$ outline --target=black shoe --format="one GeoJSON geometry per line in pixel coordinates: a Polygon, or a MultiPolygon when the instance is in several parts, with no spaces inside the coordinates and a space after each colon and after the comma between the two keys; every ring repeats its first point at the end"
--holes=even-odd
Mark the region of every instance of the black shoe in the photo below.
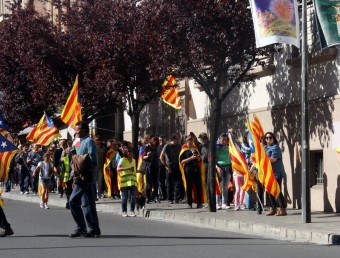
{"type": "Polygon", "coordinates": [[[87,231],[85,230],[75,230],[73,234],[72,232],[69,236],[70,238],[81,237],[85,237],[87,235],[87,231]]]}
{"type": "Polygon", "coordinates": [[[14,232],[11,227],[3,229],[0,231],[0,237],[2,237],[9,236],[14,234],[14,232]]]}
{"type": "Polygon", "coordinates": [[[66,204],[66,208],[65,206],[66,209],[70,209],[70,205],[68,201],[66,204]]]}
{"type": "Polygon", "coordinates": [[[203,209],[207,207],[202,204],[198,204],[197,207],[197,209],[203,209]]]}
{"type": "Polygon", "coordinates": [[[259,214],[262,214],[262,210],[258,210],[257,213],[257,214],[261,215],[259,214]]]}
{"type": "Polygon", "coordinates": [[[101,231],[99,230],[92,230],[88,232],[84,235],[84,237],[89,238],[96,238],[101,236],[101,231]]]}

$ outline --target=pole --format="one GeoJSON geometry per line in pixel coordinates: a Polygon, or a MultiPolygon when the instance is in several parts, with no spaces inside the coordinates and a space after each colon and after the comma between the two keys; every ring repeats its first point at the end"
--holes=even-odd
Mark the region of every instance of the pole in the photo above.
{"type": "Polygon", "coordinates": [[[307,0],[302,0],[302,40],[301,53],[302,57],[301,80],[301,125],[302,157],[301,161],[302,171],[301,170],[302,176],[302,183],[301,187],[302,197],[302,223],[311,223],[311,211],[310,194],[309,171],[309,132],[308,127],[309,123],[308,118],[308,60],[307,35],[307,0]]]}

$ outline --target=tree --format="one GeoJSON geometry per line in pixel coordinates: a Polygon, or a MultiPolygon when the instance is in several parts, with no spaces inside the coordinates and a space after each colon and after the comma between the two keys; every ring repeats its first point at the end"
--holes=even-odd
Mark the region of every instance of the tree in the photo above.
{"type": "Polygon", "coordinates": [[[0,109],[9,127],[13,131],[20,131],[26,123],[26,125],[38,122],[44,111],[54,112],[65,98],[63,94],[65,86],[69,83],[68,68],[63,59],[64,54],[47,16],[43,16],[35,11],[32,3],[23,9],[20,4],[15,3],[11,8],[12,14],[0,24],[0,88],[1,94],[0,109]]]}
{"type": "Polygon", "coordinates": [[[66,27],[65,41],[70,50],[69,55],[75,65],[76,69],[81,76],[84,84],[89,91],[81,93],[91,95],[91,105],[98,103],[110,103],[122,106],[131,118],[133,135],[133,145],[136,156],[138,142],[140,113],[144,106],[160,94],[162,80],[165,76],[163,70],[156,65],[153,56],[158,53],[154,51],[156,45],[153,31],[147,26],[146,22],[150,17],[149,11],[145,9],[143,4],[128,0],[105,0],[99,1],[77,0],[64,15],[62,22],[66,27]],[[102,93],[97,100],[93,95],[93,89],[102,93]]]}
{"type": "Polygon", "coordinates": [[[208,182],[208,190],[210,211],[216,212],[215,185],[216,143],[220,129],[221,106],[223,102],[236,87],[240,87],[242,80],[250,79],[245,76],[257,62],[259,55],[266,53],[266,49],[256,49],[251,13],[248,7],[248,1],[230,0],[151,0],[146,2],[155,17],[152,25],[159,33],[158,43],[163,47],[164,58],[175,69],[177,76],[188,76],[198,82],[207,95],[210,101],[209,128],[210,142],[209,151],[212,157],[209,161],[208,182]]]}

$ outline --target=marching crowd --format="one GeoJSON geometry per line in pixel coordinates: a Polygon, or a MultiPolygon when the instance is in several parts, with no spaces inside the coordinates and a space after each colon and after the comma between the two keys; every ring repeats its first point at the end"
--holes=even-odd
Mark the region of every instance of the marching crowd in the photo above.
{"type": "MultiPolygon", "coordinates": [[[[79,121],[76,126],[75,141],[63,140],[55,141],[48,147],[43,149],[37,144],[24,144],[19,146],[20,151],[11,164],[8,179],[5,183],[5,191],[11,191],[12,185],[16,183],[20,186],[20,192],[25,195],[32,194],[41,196],[40,208],[49,209],[48,204],[49,192],[57,192],[60,198],[66,197],[65,207],[70,210],[76,225],[75,231],[68,236],[73,237],[97,237],[101,235],[96,208],[96,200],[107,197],[121,199],[122,217],[136,216],[135,210],[152,202],[186,203],[188,208],[204,208],[207,201],[207,178],[209,155],[209,141],[207,133],[201,133],[198,137],[192,132],[182,140],[181,135],[177,133],[173,134],[168,141],[166,136],[153,136],[145,135],[140,143],[138,160],[135,160],[131,142],[109,139],[104,143],[98,134],[92,139],[89,134],[89,126],[85,121],[79,121]],[[127,209],[129,201],[129,214],[127,209]]],[[[217,141],[216,183],[216,210],[231,209],[232,205],[235,211],[246,209],[262,214],[264,205],[264,188],[256,176],[258,169],[252,164],[251,151],[251,145],[249,141],[248,132],[244,133],[242,141],[237,140],[237,144],[248,164],[249,171],[255,175],[256,189],[250,188],[245,192],[242,188],[244,181],[244,176],[233,170],[229,150],[229,133],[238,139],[235,129],[230,129],[225,133],[221,133],[217,141]]],[[[267,132],[261,140],[272,165],[275,177],[281,189],[281,184],[285,183],[286,175],[282,160],[282,153],[275,136],[272,132],[267,132]]],[[[286,201],[281,192],[277,199],[266,192],[269,209],[266,215],[286,216],[286,201]]],[[[13,231],[6,219],[3,210],[0,208],[0,216],[1,236],[12,235],[13,231]]]]}

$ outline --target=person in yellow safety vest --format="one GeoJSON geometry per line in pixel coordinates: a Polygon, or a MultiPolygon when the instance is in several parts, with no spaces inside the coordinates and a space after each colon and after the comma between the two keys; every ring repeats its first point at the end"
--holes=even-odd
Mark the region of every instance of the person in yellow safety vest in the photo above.
{"type": "Polygon", "coordinates": [[[73,181],[71,177],[70,178],[71,170],[71,161],[70,154],[71,156],[70,149],[68,148],[63,151],[63,152],[61,160],[61,167],[60,174],[61,172],[62,185],[64,189],[65,194],[67,199],[66,205],[66,209],[69,209],[69,201],[72,190],[72,183],[73,181]]]}
{"type": "Polygon", "coordinates": [[[126,147],[123,150],[123,156],[118,163],[117,170],[119,174],[119,180],[118,185],[121,192],[122,202],[121,200],[122,210],[122,217],[128,217],[127,212],[127,204],[128,194],[130,191],[130,217],[136,217],[135,211],[136,193],[137,184],[136,167],[136,162],[133,158],[133,152],[132,148],[126,147]]]}

